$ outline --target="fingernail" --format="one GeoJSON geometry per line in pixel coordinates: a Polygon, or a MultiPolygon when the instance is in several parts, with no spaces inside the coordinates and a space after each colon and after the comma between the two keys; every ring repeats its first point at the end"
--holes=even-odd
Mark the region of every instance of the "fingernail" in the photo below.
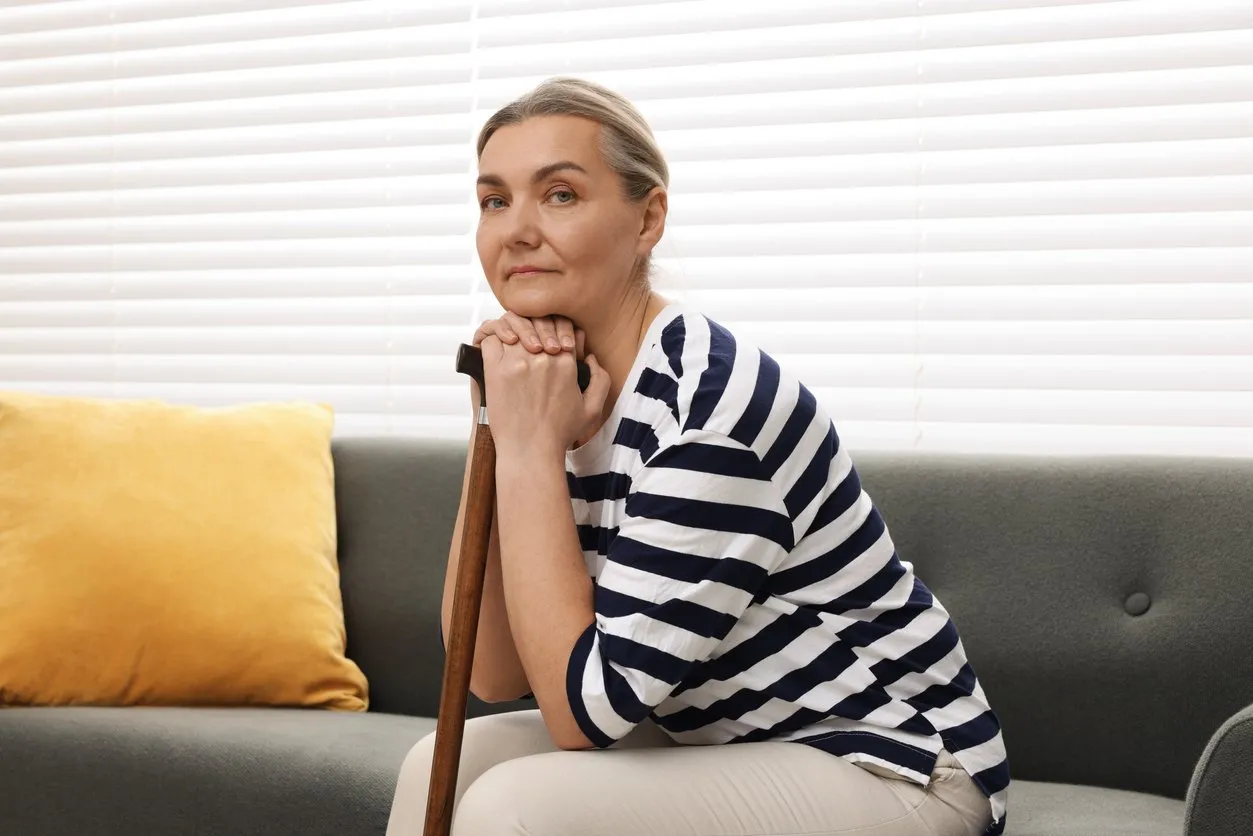
{"type": "Polygon", "coordinates": [[[560,346],[555,338],[549,337],[546,344],[548,348],[556,350],[560,348],[560,346]]]}
{"type": "Polygon", "coordinates": [[[567,336],[562,338],[562,346],[566,349],[573,349],[575,346],[575,341],[570,337],[567,336]]]}

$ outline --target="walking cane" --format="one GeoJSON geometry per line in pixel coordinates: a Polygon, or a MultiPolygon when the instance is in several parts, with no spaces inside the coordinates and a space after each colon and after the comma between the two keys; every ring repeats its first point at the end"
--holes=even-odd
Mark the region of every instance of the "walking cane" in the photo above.
{"type": "MultiPolygon", "coordinates": [[[[456,372],[468,375],[477,382],[482,396],[473,446],[468,458],[469,478],[454,598],[451,615],[429,786],[424,836],[449,836],[451,827],[475,643],[479,618],[495,496],[495,471],[496,453],[488,419],[482,355],[479,348],[462,344],[456,358],[456,372]]],[[[586,364],[578,362],[578,383],[584,391],[590,380],[590,372],[586,364]]]]}

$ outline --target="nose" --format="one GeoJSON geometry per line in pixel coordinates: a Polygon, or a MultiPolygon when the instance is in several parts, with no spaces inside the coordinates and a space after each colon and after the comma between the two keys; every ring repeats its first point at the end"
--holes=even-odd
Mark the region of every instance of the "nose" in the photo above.
{"type": "Polygon", "coordinates": [[[506,229],[508,246],[522,248],[534,248],[538,246],[541,240],[538,213],[536,209],[529,201],[521,200],[510,206],[507,215],[509,222],[506,229]]]}

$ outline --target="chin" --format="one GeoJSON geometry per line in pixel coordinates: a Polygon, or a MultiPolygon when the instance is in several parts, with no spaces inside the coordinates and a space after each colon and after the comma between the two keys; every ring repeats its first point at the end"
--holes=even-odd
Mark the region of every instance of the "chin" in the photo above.
{"type": "Polygon", "coordinates": [[[539,288],[527,289],[507,288],[504,293],[498,295],[498,301],[504,309],[528,318],[538,318],[563,313],[566,308],[562,294],[553,293],[539,288]]]}

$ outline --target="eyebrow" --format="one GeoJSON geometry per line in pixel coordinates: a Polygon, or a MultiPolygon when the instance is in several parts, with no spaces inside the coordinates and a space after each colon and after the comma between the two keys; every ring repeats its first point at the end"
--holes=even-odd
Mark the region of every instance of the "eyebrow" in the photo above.
{"type": "MultiPolygon", "coordinates": [[[[588,174],[584,168],[573,161],[563,160],[543,166],[532,175],[531,180],[533,184],[541,181],[559,171],[570,170],[588,174]]],[[[505,188],[506,184],[502,178],[493,174],[485,174],[478,177],[477,184],[505,188]]]]}

